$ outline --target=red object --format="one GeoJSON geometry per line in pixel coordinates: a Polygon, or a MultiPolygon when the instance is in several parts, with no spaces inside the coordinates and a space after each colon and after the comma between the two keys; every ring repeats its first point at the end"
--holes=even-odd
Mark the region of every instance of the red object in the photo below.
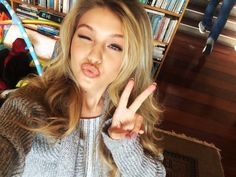
{"type": "Polygon", "coordinates": [[[5,82],[1,80],[0,81],[0,90],[4,90],[7,89],[7,86],[5,82]]]}
{"type": "Polygon", "coordinates": [[[26,49],[26,44],[24,40],[25,39],[19,38],[18,38],[13,42],[12,47],[12,49],[7,57],[5,58],[4,63],[4,67],[5,67],[12,57],[19,54],[19,53],[23,53],[26,54],[30,51],[26,49]]]}

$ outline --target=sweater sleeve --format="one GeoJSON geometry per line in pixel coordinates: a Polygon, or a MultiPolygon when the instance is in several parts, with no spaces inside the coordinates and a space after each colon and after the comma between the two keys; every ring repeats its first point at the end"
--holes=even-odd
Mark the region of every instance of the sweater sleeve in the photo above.
{"type": "Polygon", "coordinates": [[[22,173],[24,168],[25,156],[29,151],[34,137],[33,133],[24,129],[19,126],[16,122],[23,123],[27,122],[32,115],[30,110],[34,107],[26,100],[22,98],[18,97],[10,97],[5,101],[0,110],[0,160],[0,176],[8,177],[13,176],[20,176],[22,173]]]}
{"type": "Polygon", "coordinates": [[[107,130],[111,123],[111,119],[105,122],[105,123],[102,134],[103,139],[106,146],[111,153],[116,164],[120,172],[122,177],[144,177],[142,176],[149,177],[165,177],[166,175],[166,171],[161,161],[157,160],[154,160],[152,157],[145,155],[142,145],[139,142],[139,137],[131,139],[114,140],[109,137],[107,133],[107,130]]]}

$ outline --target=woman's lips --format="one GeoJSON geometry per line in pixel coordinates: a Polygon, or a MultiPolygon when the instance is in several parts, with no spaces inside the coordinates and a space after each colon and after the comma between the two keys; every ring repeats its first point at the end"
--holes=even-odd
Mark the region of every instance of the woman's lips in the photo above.
{"type": "Polygon", "coordinates": [[[87,63],[85,63],[81,65],[81,69],[84,75],[90,78],[94,78],[99,76],[100,75],[100,71],[99,70],[95,65],[87,63]]]}

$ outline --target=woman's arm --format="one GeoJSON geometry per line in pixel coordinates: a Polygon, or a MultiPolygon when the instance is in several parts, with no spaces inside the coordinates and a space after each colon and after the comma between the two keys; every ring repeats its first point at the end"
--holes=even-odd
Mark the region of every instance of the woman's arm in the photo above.
{"type": "Polygon", "coordinates": [[[164,177],[166,173],[164,167],[160,161],[144,153],[144,149],[140,143],[139,138],[140,134],[144,134],[143,123],[144,117],[137,112],[144,101],[153,93],[156,88],[156,82],[150,85],[142,92],[135,99],[129,106],[128,104],[130,95],[134,86],[134,80],[130,79],[122,93],[122,94],[117,107],[110,122],[106,121],[104,129],[103,134],[104,143],[110,151],[116,164],[121,172],[122,176],[127,177],[164,177]]]}
{"type": "Polygon", "coordinates": [[[15,148],[13,146],[10,141],[6,140],[8,139],[1,136],[0,137],[0,170],[0,176],[9,177],[7,176],[12,176],[11,174],[13,170],[12,170],[17,164],[17,162],[18,160],[14,158],[17,158],[17,152],[15,148]]]}
{"type": "Polygon", "coordinates": [[[28,100],[23,98],[17,97],[10,97],[5,101],[0,110],[0,168],[0,176],[8,177],[15,175],[19,175],[23,172],[25,157],[29,151],[34,137],[33,133],[19,126],[16,122],[23,123],[27,122],[27,121],[31,116],[31,110],[33,106],[28,100]]]}
{"type": "Polygon", "coordinates": [[[110,138],[106,131],[109,126],[112,120],[108,120],[105,124],[104,130],[102,134],[103,139],[106,146],[111,153],[116,164],[122,176],[123,177],[164,177],[166,176],[166,172],[162,162],[149,156],[148,156],[144,153],[142,145],[139,142],[139,136],[130,139],[126,139],[114,140],[110,138]]]}

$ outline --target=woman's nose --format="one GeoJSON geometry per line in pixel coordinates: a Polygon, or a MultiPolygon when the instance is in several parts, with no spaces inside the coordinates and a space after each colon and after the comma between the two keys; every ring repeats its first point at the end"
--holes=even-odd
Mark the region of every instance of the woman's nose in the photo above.
{"type": "Polygon", "coordinates": [[[102,63],[102,59],[103,55],[102,56],[103,52],[103,49],[101,45],[95,44],[91,50],[88,56],[89,63],[90,62],[93,64],[100,64],[102,63]]]}

